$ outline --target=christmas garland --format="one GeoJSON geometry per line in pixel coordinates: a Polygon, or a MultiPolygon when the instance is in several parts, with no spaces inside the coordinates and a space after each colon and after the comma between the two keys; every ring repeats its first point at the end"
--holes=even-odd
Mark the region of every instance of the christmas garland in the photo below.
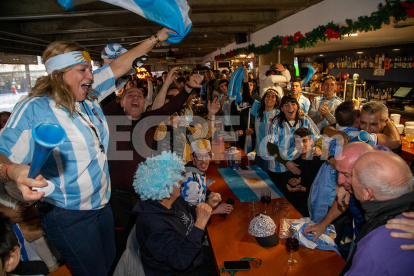
{"type": "Polygon", "coordinates": [[[253,53],[256,55],[264,55],[269,53],[279,47],[291,50],[298,48],[307,49],[305,48],[315,47],[318,42],[333,39],[343,39],[345,35],[365,31],[365,32],[374,31],[382,28],[382,24],[390,25],[390,17],[394,17],[394,24],[405,20],[409,17],[414,17],[414,0],[399,1],[395,0],[386,0],[385,4],[380,3],[378,7],[378,11],[373,12],[370,16],[359,16],[357,22],[346,18],[346,25],[342,26],[335,24],[331,22],[326,25],[320,25],[304,35],[299,31],[292,35],[283,37],[278,35],[274,37],[266,44],[258,46],[254,44],[244,47],[234,49],[226,53],[215,56],[215,61],[222,61],[226,59],[230,59],[241,54],[247,55],[253,53]]]}

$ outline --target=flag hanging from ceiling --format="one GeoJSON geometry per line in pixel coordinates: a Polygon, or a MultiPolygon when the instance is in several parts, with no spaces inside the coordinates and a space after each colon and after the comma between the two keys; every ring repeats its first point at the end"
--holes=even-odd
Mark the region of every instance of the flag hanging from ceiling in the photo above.
{"type": "MultiPolygon", "coordinates": [[[[170,36],[166,42],[176,44],[182,41],[182,40],[190,30],[192,26],[192,22],[189,17],[188,14],[190,8],[188,5],[186,0],[101,0],[101,1],[121,7],[133,12],[149,20],[157,23],[170,29],[174,30],[177,34],[170,33],[170,36]]],[[[58,3],[67,9],[69,9],[72,0],[58,0],[58,3]]]]}

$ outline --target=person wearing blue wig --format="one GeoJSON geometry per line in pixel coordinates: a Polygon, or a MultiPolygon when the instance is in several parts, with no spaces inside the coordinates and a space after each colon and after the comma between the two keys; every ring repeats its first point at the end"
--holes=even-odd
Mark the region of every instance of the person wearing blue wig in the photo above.
{"type": "Polygon", "coordinates": [[[174,153],[164,151],[161,155],[150,158],[140,164],[135,176],[134,185],[135,191],[139,194],[141,199],[134,208],[134,212],[137,213],[136,236],[140,246],[141,259],[146,276],[155,275],[216,275],[215,264],[208,246],[202,246],[204,230],[211,215],[212,210],[219,202],[221,198],[217,195],[212,195],[206,203],[200,203],[196,206],[190,206],[180,195],[181,180],[185,172],[184,161],[174,153]]]}

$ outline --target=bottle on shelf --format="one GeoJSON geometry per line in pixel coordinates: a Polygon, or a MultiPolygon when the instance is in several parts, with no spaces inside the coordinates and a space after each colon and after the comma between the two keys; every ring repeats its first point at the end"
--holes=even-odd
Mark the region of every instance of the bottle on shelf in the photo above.
{"type": "Polygon", "coordinates": [[[374,69],[378,69],[379,55],[377,54],[376,53],[374,65],[374,69]]]}
{"type": "Polygon", "coordinates": [[[369,69],[373,69],[374,67],[374,60],[371,56],[369,59],[369,69]]]}
{"type": "Polygon", "coordinates": [[[402,63],[402,69],[406,69],[407,59],[404,55],[404,57],[402,63]]]}

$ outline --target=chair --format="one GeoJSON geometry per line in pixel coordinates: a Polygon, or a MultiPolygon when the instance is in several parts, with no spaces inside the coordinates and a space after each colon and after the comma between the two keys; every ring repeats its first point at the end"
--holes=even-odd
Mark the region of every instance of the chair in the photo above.
{"type": "Polygon", "coordinates": [[[115,269],[113,276],[145,276],[145,274],[141,260],[139,250],[140,246],[136,237],[136,226],[135,224],[129,235],[127,240],[126,249],[123,253],[115,269]]]}

